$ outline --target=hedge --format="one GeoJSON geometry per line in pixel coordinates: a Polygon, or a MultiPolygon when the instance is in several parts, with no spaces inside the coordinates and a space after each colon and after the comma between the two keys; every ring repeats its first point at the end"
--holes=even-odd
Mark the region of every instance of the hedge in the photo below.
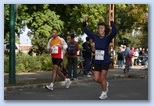
{"type": "MultiPolygon", "coordinates": [[[[16,56],[16,71],[17,73],[22,72],[31,72],[43,70],[44,72],[44,70],[47,71],[51,71],[53,65],[52,64],[51,58],[49,54],[43,54],[40,56],[32,56],[22,53],[17,53],[16,56]]],[[[7,73],[9,72],[9,57],[8,55],[4,55],[4,72],[7,73]]]]}

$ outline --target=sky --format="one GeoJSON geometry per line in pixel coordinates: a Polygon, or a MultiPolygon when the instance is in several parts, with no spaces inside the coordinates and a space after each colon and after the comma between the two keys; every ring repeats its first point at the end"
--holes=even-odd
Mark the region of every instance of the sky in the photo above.
{"type": "Polygon", "coordinates": [[[25,31],[23,31],[22,35],[21,33],[19,38],[20,40],[20,44],[32,45],[31,44],[31,39],[27,36],[29,35],[27,35],[30,30],[30,28],[29,30],[27,26],[25,26],[25,31]]]}
{"type": "MultiPolygon", "coordinates": [[[[20,40],[20,44],[28,45],[32,45],[32,43],[30,37],[27,35],[29,31],[32,31],[26,26],[25,25],[25,29],[22,34],[21,33],[19,38],[20,40]]],[[[81,37],[81,39],[84,43],[86,40],[87,35],[85,33],[84,35],[80,35],[75,38],[75,41],[78,41],[78,38],[81,37]]]]}

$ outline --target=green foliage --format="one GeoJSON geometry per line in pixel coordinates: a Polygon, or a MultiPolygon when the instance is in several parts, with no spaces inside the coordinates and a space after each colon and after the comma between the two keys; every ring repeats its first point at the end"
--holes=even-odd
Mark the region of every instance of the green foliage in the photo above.
{"type": "Polygon", "coordinates": [[[9,71],[9,59],[8,55],[4,55],[4,72],[8,73],[9,71]]]}
{"type": "Polygon", "coordinates": [[[138,47],[143,47],[147,48],[148,46],[148,5],[146,4],[116,4],[116,21],[116,25],[119,31],[116,38],[116,46],[118,46],[122,44],[127,44],[127,43],[131,45],[131,46],[138,47]],[[132,36],[132,31],[135,30],[135,33],[133,38],[132,36]],[[138,31],[138,28],[140,28],[140,31],[138,31]]]}
{"type": "Polygon", "coordinates": [[[59,19],[60,17],[58,14],[57,16],[55,12],[50,10],[49,8],[48,10],[48,5],[44,4],[45,5],[33,5],[31,6],[27,5],[28,8],[29,9],[25,10],[31,13],[30,14],[28,14],[32,16],[27,20],[29,21],[28,26],[30,28],[33,30],[34,30],[34,36],[32,40],[32,44],[34,45],[34,49],[39,51],[43,51],[42,52],[46,50],[46,46],[49,38],[50,38],[51,34],[51,31],[53,27],[58,29],[60,33],[63,28],[63,22],[59,19]],[[34,10],[35,10],[35,12],[30,12],[31,11],[34,10]],[[41,8],[38,8],[39,7],[41,8]]]}
{"type": "Polygon", "coordinates": [[[10,5],[6,4],[4,6],[4,37],[7,42],[9,39],[9,6],[10,5]]]}
{"type": "Polygon", "coordinates": [[[50,6],[49,4],[49,8],[54,11],[56,11],[57,14],[61,16],[60,19],[65,22],[64,27],[65,27],[64,31],[65,35],[66,33],[70,33],[75,32],[77,35],[82,34],[83,34],[82,27],[83,16],[87,15],[88,17],[88,23],[87,21],[90,31],[91,29],[91,31],[96,33],[97,24],[100,22],[106,21],[105,20],[107,15],[106,12],[106,8],[107,10],[106,6],[108,5],[100,4],[73,4],[69,5],[71,4],[61,5],[55,5],[51,4],[50,6]],[[66,10],[65,12],[63,11],[66,10]]]}
{"type": "Polygon", "coordinates": [[[39,61],[40,61],[42,65],[41,70],[46,70],[50,71],[51,70],[53,65],[52,66],[52,62],[49,54],[41,54],[43,55],[39,56],[39,61]]]}
{"type": "MultiPolygon", "coordinates": [[[[16,58],[16,70],[17,74],[19,72],[30,72],[44,70],[49,71],[51,70],[53,65],[52,66],[52,62],[49,54],[43,54],[40,56],[30,56],[26,54],[21,53],[17,53],[16,58]]],[[[9,57],[5,55],[4,58],[4,72],[8,73],[9,71],[9,57]]]]}
{"type": "MultiPolygon", "coordinates": [[[[82,24],[83,16],[86,15],[88,16],[87,24],[90,31],[96,33],[97,27],[97,23],[105,21],[106,23],[107,13],[107,4],[21,4],[18,9],[17,20],[15,24],[15,30],[18,35],[18,29],[20,29],[22,21],[24,20],[28,21],[27,26],[34,32],[31,34],[35,36],[32,39],[32,43],[34,47],[34,49],[42,52],[46,51],[46,45],[48,41],[48,39],[51,35],[51,30],[54,26],[56,28],[61,32],[58,34],[62,34],[64,38],[67,38],[67,35],[74,32],[78,35],[83,34],[82,28],[82,24]]],[[[115,20],[118,31],[116,38],[117,45],[118,45],[124,41],[125,42],[131,42],[131,44],[136,43],[136,46],[148,47],[148,4],[115,4],[115,20]],[[128,38],[127,35],[131,35],[133,29],[137,30],[140,26],[142,32],[134,38],[137,41],[133,41],[133,38],[131,37],[128,38]]],[[[9,5],[5,3],[4,8],[4,30],[5,40],[9,40],[9,5]]]]}

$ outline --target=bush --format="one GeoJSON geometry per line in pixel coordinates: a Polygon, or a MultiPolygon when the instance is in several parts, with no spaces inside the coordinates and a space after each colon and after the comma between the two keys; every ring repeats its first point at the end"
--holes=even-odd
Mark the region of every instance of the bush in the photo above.
{"type": "MultiPolygon", "coordinates": [[[[51,70],[53,65],[52,66],[52,62],[49,54],[43,54],[40,56],[30,56],[26,54],[21,53],[17,53],[16,56],[16,70],[17,74],[19,72],[30,72],[43,70],[47,71],[51,70]]],[[[9,56],[6,56],[5,54],[4,59],[4,72],[8,73],[9,71],[9,56]]]]}
{"type": "Polygon", "coordinates": [[[5,55],[4,56],[4,72],[7,73],[9,72],[9,57],[5,55]]]}
{"type": "Polygon", "coordinates": [[[51,71],[51,69],[53,66],[51,59],[49,54],[43,54],[39,57],[39,61],[40,61],[42,65],[41,69],[44,70],[51,71]]]}

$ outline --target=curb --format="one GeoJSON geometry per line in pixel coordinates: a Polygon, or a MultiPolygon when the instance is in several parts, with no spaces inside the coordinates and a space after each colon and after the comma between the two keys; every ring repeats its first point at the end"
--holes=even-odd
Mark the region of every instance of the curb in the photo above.
{"type": "MultiPolygon", "coordinates": [[[[40,84],[33,84],[25,85],[19,86],[21,85],[17,86],[14,86],[4,87],[4,92],[11,91],[16,91],[28,89],[41,88],[45,88],[45,85],[49,84],[47,83],[42,83],[40,84]]],[[[148,75],[146,74],[141,74],[143,75],[137,74],[128,74],[120,75],[114,74],[116,75],[108,76],[107,77],[108,80],[117,79],[148,79],[148,75]]],[[[89,78],[87,78],[75,81],[71,81],[71,85],[79,84],[87,82],[93,81],[93,77],[89,78]]],[[[63,81],[59,81],[61,82],[56,82],[56,86],[65,86],[65,82],[63,81]]]]}

